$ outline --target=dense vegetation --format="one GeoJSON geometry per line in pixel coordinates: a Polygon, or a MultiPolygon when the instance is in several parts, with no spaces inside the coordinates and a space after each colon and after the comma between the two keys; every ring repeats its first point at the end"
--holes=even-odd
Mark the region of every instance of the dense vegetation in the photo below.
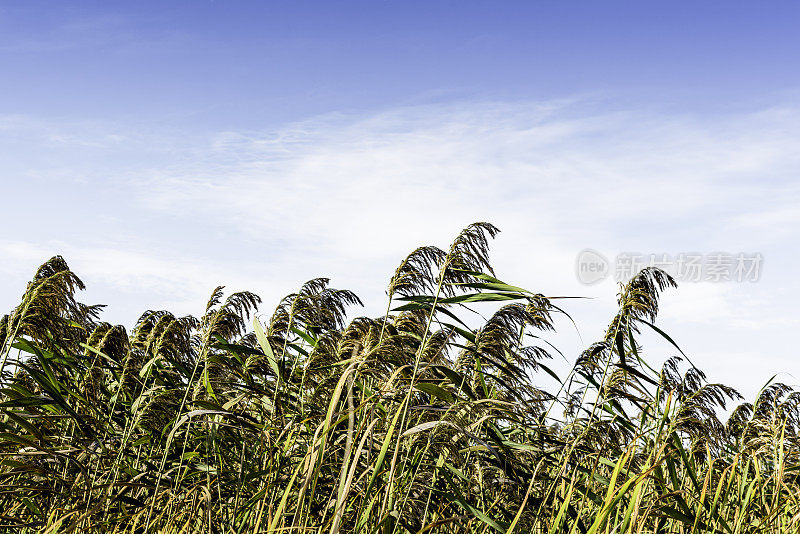
{"type": "Polygon", "coordinates": [[[330,288],[326,279],[313,279],[281,301],[271,316],[252,318],[260,299],[247,291],[226,296],[217,287],[201,317],[177,317],[165,311],[146,311],[130,331],[99,321],[101,308],[78,303],[75,292],[84,286],[60,256],[40,267],[19,304],[0,324],[2,376],[0,446],[0,526],[12,532],[344,532],[691,533],[800,532],[800,482],[798,478],[798,395],[782,384],[768,384],[753,403],[740,403],[723,423],[724,405],[739,396],[732,388],[707,382],[669,337],[654,325],[660,292],[675,283],[665,272],[648,267],[619,290],[619,309],[604,337],[580,354],[557,392],[535,387],[553,373],[546,361],[555,350],[544,340],[562,311],[555,300],[497,280],[488,262],[488,241],[498,230],[486,223],[468,226],[446,250],[425,246],[409,254],[389,280],[387,316],[346,320],[346,308],[360,302],[352,292],[330,288]],[[660,370],[649,367],[636,340],[642,328],[654,329],[674,354],[660,370]],[[489,302],[494,312],[476,329],[470,303],[489,302]]]}

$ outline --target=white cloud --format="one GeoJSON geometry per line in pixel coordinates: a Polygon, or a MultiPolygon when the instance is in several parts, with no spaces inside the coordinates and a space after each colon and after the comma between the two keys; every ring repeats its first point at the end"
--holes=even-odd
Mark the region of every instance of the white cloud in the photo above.
{"type": "MultiPolygon", "coordinates": [[[[406,211],[437,217],[470,208],[471,212],[498,213],[507,207],[517,208],[514,217],[529,216],[520,209],[526,206],[544,211],[552,220],[567,212],[573,225],[600,219],[603,225],[636,217],[671,219],[731,200],[745,212],[758,211],[746,205],[752,192],[771,193],[770,185],[755,181],[765,176],[786,182],[798,168],[800,136],[796,110],[785,110],[779,114],[754,114],[714,121],[656,116],[639,113],[590,113],[576,117],[569,101],[558,105],[476,104],[453,107],[422,106],[393,111],[364,118],[340,116],[291,125],[275,132],[223,133],[208,140],[207,152],[191,163],[167,169],[151,169],[147,197],[153,200],[152,185],[158,192],[153,203],[162,208],[213,212],[223,221],[226,213],[240,219],[236,209],[248,210],[249,222],[259,229],[287,228],[286,218],[337,237],[342,227],[326,223],[334,216],[339,224],[360,226],[362,220],[381,221],[373,215],[406,211]]],[[[307,235],[305,226],[288,225],[307,235]]]]}

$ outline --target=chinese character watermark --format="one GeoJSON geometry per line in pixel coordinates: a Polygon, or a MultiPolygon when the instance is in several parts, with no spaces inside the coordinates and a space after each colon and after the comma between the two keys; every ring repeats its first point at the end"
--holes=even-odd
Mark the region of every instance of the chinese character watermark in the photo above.
{"type": "Polygon", "coordinates": [[[683,252],[673,255],[662,253],[652,253],[648,254],[625,252],[618,254],[612,262],[599,252],[591,249],[585,249],[578,254],[576,262],[576,273],[579,281],[584,284],[591,285],[610,277],[624,283],[646,267],[656,267],[668,273],[679,282],[755,282],[759,280],[762,272],[764,259],[762,253],[736,253],[716,252],[705,254],[693,252],[683,252]]]}

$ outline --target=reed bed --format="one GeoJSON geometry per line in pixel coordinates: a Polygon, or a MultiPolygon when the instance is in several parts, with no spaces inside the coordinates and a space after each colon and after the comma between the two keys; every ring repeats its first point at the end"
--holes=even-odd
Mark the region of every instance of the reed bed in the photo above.
{"type": "Polygon", "coordinates": [[[800,533],[799,395],[783,384],[769,383],[751,403],[743,402],[733,388],[710,382],[655,323],[660,293],[676,283],[664,272],[648,267],[619,289],[619,308],[604,337],[579,354],[567,376],[557,376],[548,360],[558,350],[547,342],[565,302],[500,281],[490,266],[487,247],[497,228],[478,222],[461,231],[449,248],[421,247],[404,259],[389,281],[387,313],[382,317],[346,319],[359,297],[317,278],[281,300],[272,314],[257,315],[260,299],[248,291],[227,295],[217,287],[200,317],[177,317],[166,311],[146,311],[130,331],[101,321],[101,307],[81,304],[75,296],[84,285],[61,257],[54,257],[39,268],[18,306],[0,321],[0,528],[10,532],[217,533],[418,533],[461,532],[521,534],[800,533]],[[637,340],[643,328],[655,331],[675,355],[659,368],[650,367],[637,340]],[[493,310],[475,327],[474,303],[493,310]],[[536,386],[546,375],[561,385],[547,390],[536,386]]]}

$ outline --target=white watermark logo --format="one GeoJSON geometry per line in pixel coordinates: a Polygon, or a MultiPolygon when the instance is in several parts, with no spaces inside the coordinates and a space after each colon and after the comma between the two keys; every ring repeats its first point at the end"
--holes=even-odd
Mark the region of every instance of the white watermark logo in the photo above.
{"type": "Polygon", "coordinates": [[[610,265],[607,259],[600,253],[591,249],[585,249],[578,254],[576,265],[576,273],[579,281],[584,284],[591,285],[600,282],[609,276],[610,272],[610,265]]]}
{"type": "Polygon", "coordinates": [[[601,253],[591,249],[585,249],[578,254],[576,262],[576,272],[579,282],[588,285],[595,284],[611,276],[617,281],[625,282],[646,267],[657,267],[668,273],[678,281],[687,282],[755,282],[759,280],[762,272],[764,258],[761,253],[736,253],[716,252],[707,254],[697,253],[680,253],[673,255],[664,253],[654,254],[646,254],[625,252],[617,255],[613,262],[609,262],[601,253]]]}

